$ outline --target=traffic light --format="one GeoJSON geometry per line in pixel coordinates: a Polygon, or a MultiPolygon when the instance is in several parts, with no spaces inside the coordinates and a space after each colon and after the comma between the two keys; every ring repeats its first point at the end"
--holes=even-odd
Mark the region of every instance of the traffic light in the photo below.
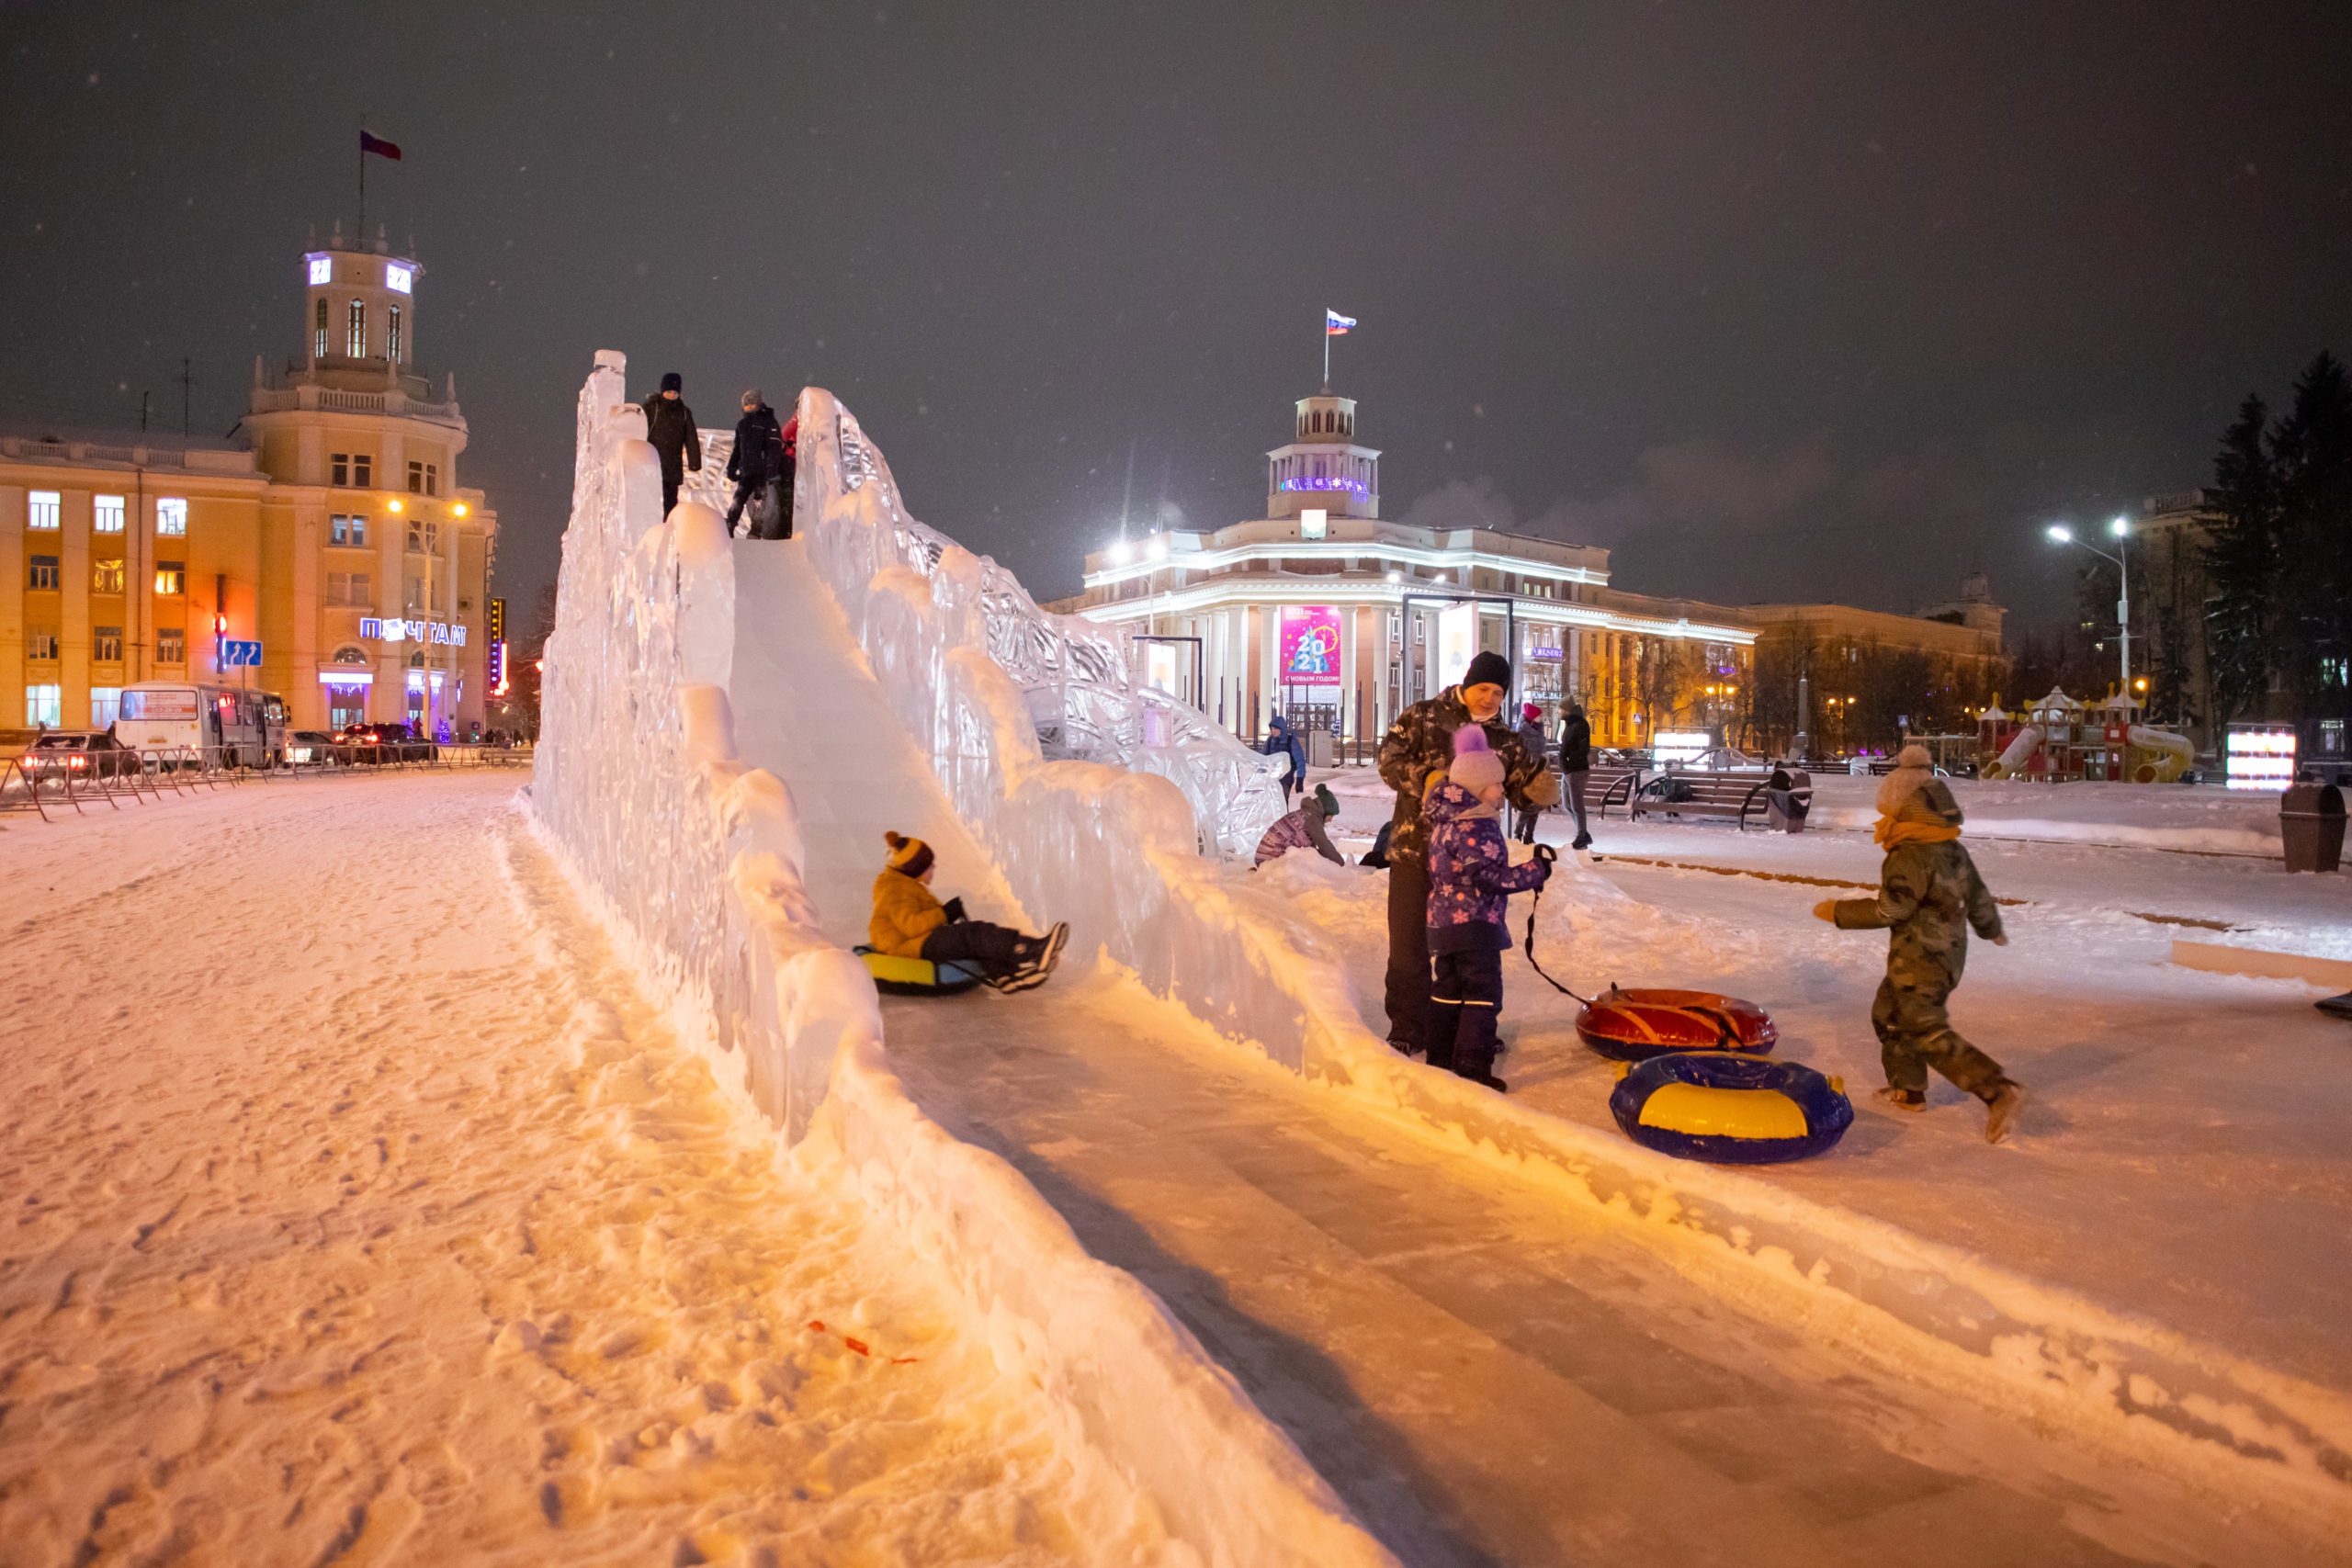
{"type": "Polygon", "coordinates": [[[216,613],[213,618],[213,629],[216,637],[223,637],[228,629],[225,613],[216,613]]]}

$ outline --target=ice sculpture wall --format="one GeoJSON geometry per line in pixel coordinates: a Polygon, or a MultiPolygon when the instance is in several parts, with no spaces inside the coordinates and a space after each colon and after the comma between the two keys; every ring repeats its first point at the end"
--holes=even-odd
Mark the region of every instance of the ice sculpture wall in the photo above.
{"type": "Polygon", "coordinates": [[[739,1106],[831,1169],[941,1280],[1008,1375],[1033,1381],[1052,1404],[1074,1467],[1108,1465],[1157,1508],[1196,1561],[1234,1568],[1276,1562],[1395,1568],[1306,1461],[1156,1299],[1131,1277],[1088,1256],[1059,1215],[1001,1158],[953,1139],[908,1098],[887,1065],[876,996],[863,964],[823,937],[802,878],[802,826],[785,784],[736,756],[727,693],[735,614],[732,558],[719,515],[691,499],[662,519],[658,471],[639,410],[626,400],[621,355],[603,352],[578,400],[574,502],[563,546],[557,627],[547,649],[541,733],[531,793],[536,829],[739,1106]]]}

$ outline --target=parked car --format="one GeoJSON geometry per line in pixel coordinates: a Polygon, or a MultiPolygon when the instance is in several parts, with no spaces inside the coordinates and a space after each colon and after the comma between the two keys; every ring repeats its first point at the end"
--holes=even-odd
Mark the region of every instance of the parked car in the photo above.
{"type": "Polygon", "coordinates": [[[322,765],[332,762],[346,762],[350,760],[348,749],[341,744],[334,735],[324,731],[299,730],[288,733],[285,745],[285,759],[292,766],[322,765]]]}
{"type": "Polygon", "coordinates": [[[41,733],[21,756],[20,764],[28,775],[44,778],[117,776],[137,773],[142,764],[137,751],[124,746],[110,731],[51,731],[41,733]]]}
{"type": "Polygon", "coordinates": [[[436,760],[439,749],[405,722],[383,721],[347,727],[336,739],[349,748],[351,761],[362,763],[384,763],[436,760]]]}

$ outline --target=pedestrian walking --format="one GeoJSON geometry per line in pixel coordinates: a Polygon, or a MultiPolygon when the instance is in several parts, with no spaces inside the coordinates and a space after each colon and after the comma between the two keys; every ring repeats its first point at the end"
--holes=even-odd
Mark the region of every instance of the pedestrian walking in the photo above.
{"type": "Polygon", "coordinates": [[[737,486],[726,520],[730,535],[748,506],[753,514],[752,536],[786,540],[792,535],[791,494],[797,412],[787,425],[781,423],[756,386],[744,391],[734,445],[728,460],[726,477],[737,486]]]}
{"type": "MultiPolygon", "coordinates": [[[[1522,745],[1539,761],[1545,758],[1548,750],[1540,705],[1533,702],[1523,703],[1517,732],[1522,745]]],[[[1532,844],[1535,840],[1537,822],[1542,813],[1541,806],[1514,807],[1515,825],[1514,836],[1521,844],[1532,844]]]]}
{"type": "Polygon", "coordinates": [[[1302,801],[1300,806],[1277,820],[1266,830],[1255,851],[1253,870],[1295,849],[1312,848],[1326,860],[1344,865],[1346,858],[1332,845],[1326,832],[1326,823],[1338,815],[1339,804],[1327,784],[1318,784],[1302,801]]]}
{"type": "Polygon", "coordinates": [[[1960,840],[1963,816],[1946,782],[1934,777],[1928,751],[1915,744],[1905,747],[1878,793],[1876,839],[1885,851],[1879,897],[1821,902],[1813,913],[1842,929],[1890,929],[1888,963],[1871,1013],[1888,1084],[1877,1096],[1900,1110],[1924,1111],[1928,1066],[1987,1104],[1986,1141],[2000,1144],[2014,1127],[2026,1094],[1991,1057],[1961,1036],[1951,1026],[1946,1004],[1964,972],[1970,930],[1998,945],[2007,945],[1998,907],[1960,840]]]}
{"type": "Polygon", "coordinates": [[[699,435],[691,410],[682,400],[682,376],[675,371],[663,374],[658,392],[644,400],[648,439],[659,457],[662,479],[662,514],[665,519],[675,505],[685,470],[700,471],[702,457],[699,435]]]}
{"type": "Polygon", "coordinates": [[[1431,967],[1431,1019],[1427,1039],[1427,1062],[1500,1092],[1508,1086],[1493,1073],[1503,991],[1501,959],[1511,944],[1506,919],[1509,894],[1541,888],[1551,873],[1551,851],[1512,868],[1498,818],[1506,798],[1506,766],[1477,725],[1463,726],[1454,738],[1456,753],[1444,774],[1433,778],[1421,812],[1428,825],[1429,894],[1426,939],[1431,967]]]}
{"type": "Polygon", "coordinates": [[[1586,787],[1590,766],[1590,725],[1580,701],[1571,696],[1566,702],[1560,732],[1558,761],[1566,800],[1577,826],[1571,848],[1579,851],[1589,848],[1591,842],[1587,818],[1586,787]]]}
{"type": "Polygon", "coordinates": [[[1290,760],[1290,770],[1283,781],[1284,800],[1286,804],[1294,791],[1304,787],[1306,761],[1303,739],[1285,716],[1277,713],[1269,719],[1267,733],[1261,750],[1267,755],[1286,755],[1290,760]]]}
{"type": "Polygon", "coordinates": [[[1542,759],[1531,756],[1501,716],[1511,671],[1507,659],[1484,650],[1470,660],[1460,683],[1400,712],[1384,737],[1379,750],[1379,776],[1396,794],[1389,841],[1388,953],[1385,997],[1389,1043],[1401,1053],[1419,1054],[1427,1048],[1430,1025],[1430,974],[1427,928],[1430,893],[1427,826],[1421,809],[1429,777],[1450,769],[1454,756],[1453,735],[1465,725],[1479,725],[1505,770],[1505,798],[1514,804],[1532,802],[1544,784],[1542,759]]]}

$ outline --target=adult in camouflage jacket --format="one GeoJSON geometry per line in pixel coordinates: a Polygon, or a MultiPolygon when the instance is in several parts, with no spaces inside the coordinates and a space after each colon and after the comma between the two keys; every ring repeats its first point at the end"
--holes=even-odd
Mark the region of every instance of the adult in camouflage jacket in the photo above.
{"type": "Polygon", "coordinates": [[[1956,1033],[1947,1012],[1948,998],[1964,973],[1970,930],[1999,945],[2007,942],[1997,905],[1959,840],[1963,815],[1946,783],[1933,777],[1926,750],[1907,746],[1880,793],[1877,840],[1886,851],[1879,897],[1824,902],[1815,912],[1843,929],[1887,929],[1892,931],[1886,970],[1871,1013],[1888,1084],[1879,1096],[1900,1109],[1923,1111],[1928,1066],[1988,1104],[1987,1140],[2002,1142],[2023,1103],[2023,1092],[1990,1056],[1956,1033]]]}
{"type": "Polygon", "coordinates": [[[1531,755],[1501,715],[1510,676],[1509,662],[1488,650],[1473,659],[1461,683],[1402,711],[1384,736],[1379,751],[1379,775],[1396,795],[1389,840],[1388,958],[1385,983],[1385,1008],[1391,1045],[1408,1054],[1426,1050],[1430,1027],[1431,976],[1427,933],[1429,895],[1428,828],[1420,811],[1430,775],[1445,773],[1453,762],[1454,731],[1475,722],[1484,729],[1493,751],[1504,762],[1507,800],[1520,807],[1534,804],[1545,773],[1543,759],[1531,755]]]}

